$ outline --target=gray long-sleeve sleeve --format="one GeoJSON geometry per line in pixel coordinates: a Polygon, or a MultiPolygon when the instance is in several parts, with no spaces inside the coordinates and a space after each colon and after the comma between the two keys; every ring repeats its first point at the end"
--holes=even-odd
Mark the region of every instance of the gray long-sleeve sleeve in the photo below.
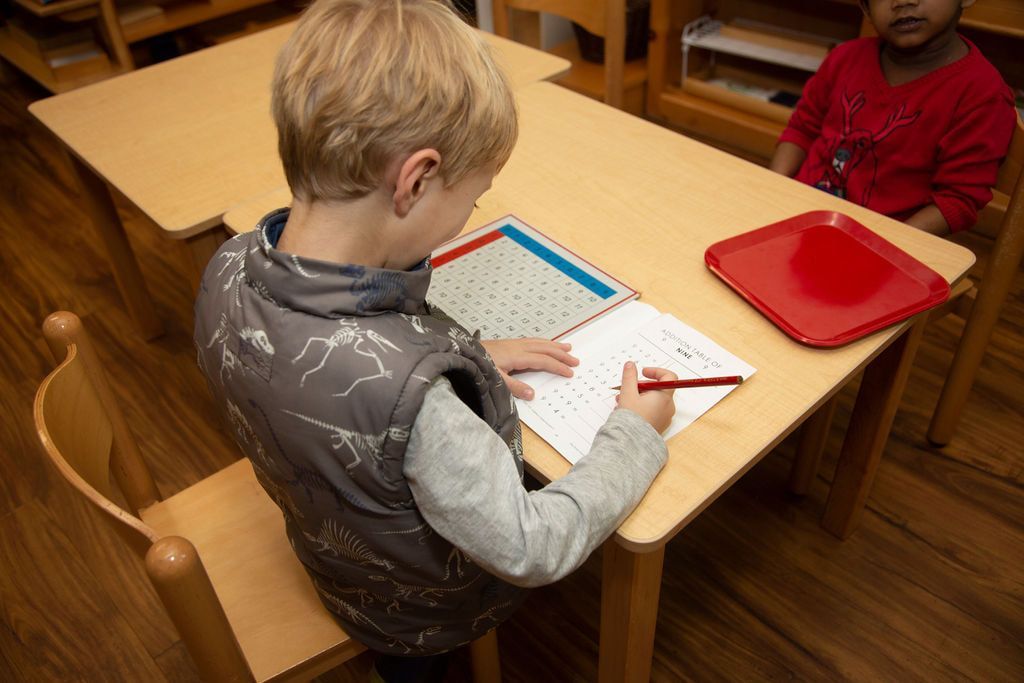
{"type": "Polygon", "coordinates": [[[433,529],[491,573],[511,583],[530,587],[554,582],[576,569],[622,522],[636,506],[667,459],[666,442],[641,418],[630,410],[616,409],[597,435],[589,453],[562,478],[537,491],[528,492],[521,483],[507,445],[457,397],[448,381],[439,377],[429,389],[412,430],[405,457],[404,473],[419,509],[433,529]]]}

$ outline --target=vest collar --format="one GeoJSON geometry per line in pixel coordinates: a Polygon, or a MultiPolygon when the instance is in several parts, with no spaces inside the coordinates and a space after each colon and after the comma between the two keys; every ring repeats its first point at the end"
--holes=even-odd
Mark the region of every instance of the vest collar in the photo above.
{"type": "Polygon", "coordinates": [[[250,285],[266,297],[290,309],[328,318],[336,318],[353,315],[376,315],[391,311],[414,315],[426,314],[425,298],[432,272],[428,259],[410,271],[400,271],[349,264],[339,264],[302,257],[278,251],[275,247],[290,213],[288,208],[272,211],[258,223],[253,238],[257,242],[247,250],[245,261],[246,277],[250,285]]]}

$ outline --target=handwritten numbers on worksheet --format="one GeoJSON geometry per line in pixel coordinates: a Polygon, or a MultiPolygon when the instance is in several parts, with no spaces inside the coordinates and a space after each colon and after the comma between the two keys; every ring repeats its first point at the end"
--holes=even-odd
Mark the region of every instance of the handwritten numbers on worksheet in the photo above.
{"type": "MultiPolygon", "coordinates": [[[[637,363],[638,372],[646,367],[663,367],[683,378],[696,377],[694,373],[676,361],[657,344],[642,338],[635,338],[631,342],[604,355],[588,360],[586,366],[572,378],[550,384],[535,399],[537,411],[559,416],[565,427],[590,440],[616,406],[617,391],[610,388],[621,384],[623,365],[631,360],[637,363]]],[[[645,379],[641,374],[640,381],[645,379]]]]}
{"type": "MultiPolygon", "coordinates": [[[[617,391],[610,388],[621,384],[623,366],[629,360],[636,362],[639,368],[656,367],[668,369],[682,379],[732,374],[748,377],[755,372],[754,368],[734,356],[714,342],[670,315],[662,315],[618,339],[594,348],[580,348],[580,363],[573,378],[553,378],[536,383],[536,399],[519,403],[522,418],[571,462],[576,462],[588,452],[596,434],[615,408],[617,391]]],[[[676,414],[663,436],[667,439],[691,423],[736,387],[732,385],[675,391],[676,414]]]]}

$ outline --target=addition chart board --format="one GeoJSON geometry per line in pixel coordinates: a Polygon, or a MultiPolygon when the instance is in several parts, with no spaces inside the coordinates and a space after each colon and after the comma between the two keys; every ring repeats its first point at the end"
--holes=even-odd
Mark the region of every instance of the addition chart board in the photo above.
{"type": "Polygon", "coordinates": [[[513,216],[506,216],[443,245],[432,254],[431,261],[434,270],[427,299],[470,331],[480,330],[482,339],[530,337],[557,339],[638,296],[637,292],[513,216]]]}

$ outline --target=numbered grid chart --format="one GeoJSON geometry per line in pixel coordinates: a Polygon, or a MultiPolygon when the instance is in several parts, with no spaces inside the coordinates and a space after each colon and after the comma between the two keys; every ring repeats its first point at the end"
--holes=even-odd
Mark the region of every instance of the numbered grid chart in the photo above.
{"type": "Polygon", "coordinates": [[[480,330],[482,338],[540,337],[555,339],[627,301],[636,298],[637,293],[515,218],[506,217],[442,247],[431,257],[434,269],[428,300],[439,307],[470,331],[480,330]]]}

